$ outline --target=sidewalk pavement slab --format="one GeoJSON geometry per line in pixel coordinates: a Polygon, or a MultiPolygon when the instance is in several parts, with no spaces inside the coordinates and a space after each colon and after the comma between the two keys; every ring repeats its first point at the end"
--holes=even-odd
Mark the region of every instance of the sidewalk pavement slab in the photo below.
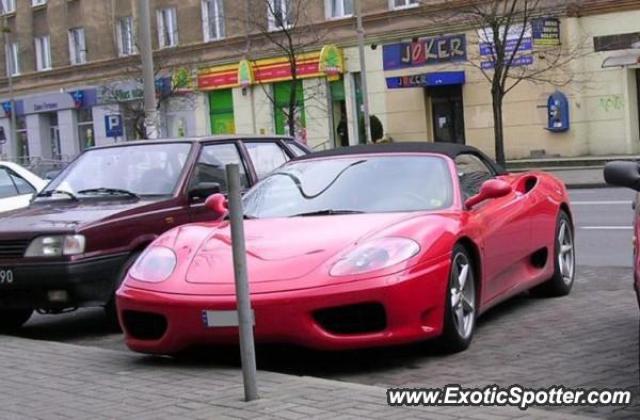
{"type": "Polygon", "coordinates": [[[0,419],[107,419],[134,418],[138,420],[150,419],[297,419],[301,418],[332,419],[381,418],[387,419],[421,418],[451,420],[462,419],[511,419],[530,418],[568,420],[583,418],[547,409],[532,409],[522,411],[514,407],[388,407],[385,388],[310,377],[303,377],[262,371],[258,371],[258,383],[261,399],[251,402],[243,402],[242,372],[238,369],[202,367],[180,364],[172,359],[144,356],[132,353],[6,336],[0,336],[0,419]]]}

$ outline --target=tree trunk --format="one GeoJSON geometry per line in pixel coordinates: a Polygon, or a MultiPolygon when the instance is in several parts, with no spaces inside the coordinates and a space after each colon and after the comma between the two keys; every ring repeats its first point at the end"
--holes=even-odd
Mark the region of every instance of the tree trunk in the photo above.
{"type": "Polygon", "coordinates": [[[289,135],[295,138],[296,133],[295,128],[296,123],[295,118],[296,117],[295,113],[297,102],[297,79],[294,74],[295,68],[292,73],[291,87],[288,110],[288,115],[287,124],[289,128],[289,135]]]}
{"type": "Polygon", "coordinates": [[[500,166],[505,167],[504,137],[503,124],[503,102],[504,94],[498,89],[492,89],[492,102],[494,126],[495,148],[495,157],[496,161],[500,166]]]}

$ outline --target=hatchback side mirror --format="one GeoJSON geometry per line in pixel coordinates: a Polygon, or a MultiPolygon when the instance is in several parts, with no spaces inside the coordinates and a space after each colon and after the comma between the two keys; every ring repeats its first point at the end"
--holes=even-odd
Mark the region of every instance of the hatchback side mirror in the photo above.
{"type": "Polygon", "coordinates": [[[606,164],[604,171],[604,177],[606,182],[611,185],[630,188],[640,192],[640,166],[638,163],[630,161],[616,161],[606,164]]]}
{"type": "Polygon", "coordinates": [[[210,196],[221,192],[221,187],[220,183],[214,182],[200,182],[190,189],[189,193],[189,197],[193,200],[194,199],[205,199],[210,196]]]}
{"type": "Polygon", "coordinates": [[[482,202],[489,199],[494,199],[506,196],[512,192],[512,186],[505,181],[497,179],[490,179],[483,183],[478,194],[468,199],[464,204],[465,208],[469,209],[482,202]]]}

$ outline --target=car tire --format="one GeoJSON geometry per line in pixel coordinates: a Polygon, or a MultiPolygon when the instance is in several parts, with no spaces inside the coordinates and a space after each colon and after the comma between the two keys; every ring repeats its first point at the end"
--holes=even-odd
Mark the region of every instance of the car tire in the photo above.
{"type": "Polygon", "coordinates": [[[0,332],[13,332],[21,327],[29,320],[32,315],[33,311],[32,309],[0,309],[0,332]]]}
{"type": "Polygon", "coordinates": [[[466,350],[471,343],[475,330],[477,314],[477,298],[474,262],[468,250],[463,246],[459,244],[454,247],[452,255],[451,264],[446,294],[443,335],[439,338],[439,348],[448,353],[454,353],[466,350]]]}
{"type": "Polygon", "coordinates": [[[555,237],[553,258],[554,264],[554,273],[550,279],[538,286],[532,289],[534,295],[549,297],[556,297],[565,296],[569,294],[572,288],[575,277],[575,246],[573,225],[570,216],[564,211],[560,211],[557,220],[555,232],[555,237]]]}
{"type": "Polygon", "coordinates": [[[114,286],[110,299],[104,307],[106,317],[109,328],[118,331],[122,330],[121,329],[118,318],[115,293],[122,283],[128,271],[136,261],[140,255],[141,251],[133,252],[125,263],[118,276],[118,280],[114,286]]]}

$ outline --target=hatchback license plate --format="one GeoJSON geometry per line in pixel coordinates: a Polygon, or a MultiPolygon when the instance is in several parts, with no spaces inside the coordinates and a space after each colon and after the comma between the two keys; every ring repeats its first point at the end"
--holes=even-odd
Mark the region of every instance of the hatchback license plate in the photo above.
{"type": "Polygon", "coordinates": [[[14,283],[14,275],[13,270],[9,269],[0,269],[0,285],[9,285],[14,283]]]}

